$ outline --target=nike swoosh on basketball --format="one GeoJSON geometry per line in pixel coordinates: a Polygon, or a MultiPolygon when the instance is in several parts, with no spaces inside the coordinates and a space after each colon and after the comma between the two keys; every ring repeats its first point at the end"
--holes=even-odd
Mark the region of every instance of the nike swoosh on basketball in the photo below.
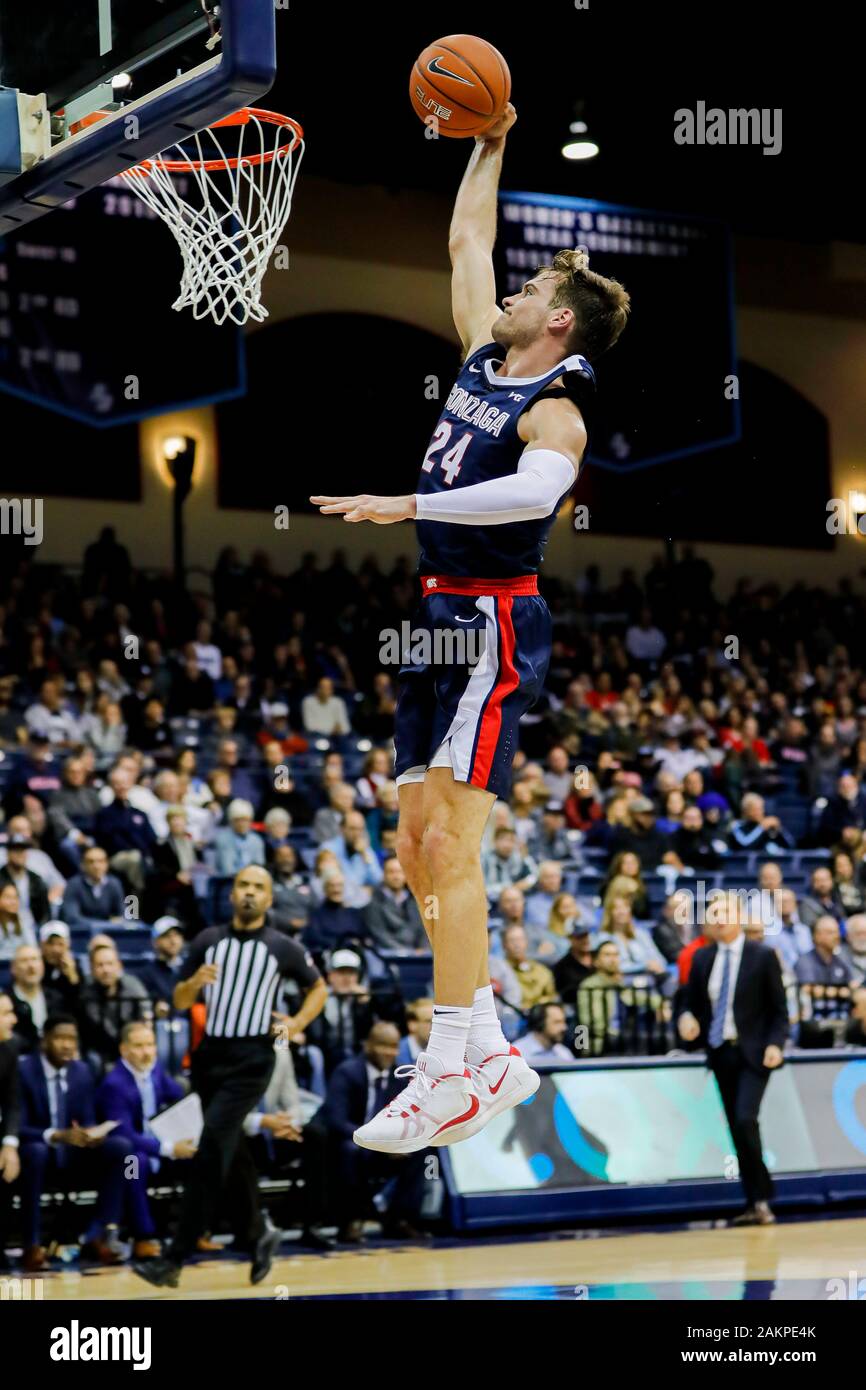
{"type": "Polygon", "coordinates": [[[510,1068],[510,1063],[506,1065],[506,1066],[503,1072],[495,1086],[489,1084],[489,1089],[490,1093],[495,1095],[500,1088],[510,1068]]]}
{"type": "Polygon", "coordinates": [[[475,86],[473,81],[457,74],[442,65],[441,58],[437,55],[428,64],[428,72],[437,75],[443,75],[466,85],[475,86]]]}

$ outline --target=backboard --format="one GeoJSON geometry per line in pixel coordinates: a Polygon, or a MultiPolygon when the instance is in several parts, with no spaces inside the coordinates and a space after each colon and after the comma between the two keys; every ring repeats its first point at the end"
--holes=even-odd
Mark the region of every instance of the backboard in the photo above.
{"type": "Polygon", "coordinates": [[[175,141],[259,100],[272,86],[276,73],[275,0],[75,0],[40,0],[33,6],[22,0],[0,0],[0,234],[8,233],[155,154],[175,141]],[[95,110],[109,113],[98,124],[80,125],[95,110]]]}

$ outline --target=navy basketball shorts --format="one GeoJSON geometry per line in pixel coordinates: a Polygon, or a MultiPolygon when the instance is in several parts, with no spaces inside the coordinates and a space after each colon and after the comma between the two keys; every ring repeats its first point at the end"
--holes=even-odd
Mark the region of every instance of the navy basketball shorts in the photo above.
{"type": "Polygon", "coordinates": [[[455,779],[507,798],[511,785],[511,767],[518,744],[518,723],[542,692],[550,657],[552,623],[547,605],[537,592],[537,576],[492,581],[424,575],[421,580],[423,598],[404,641],[395,729],[397,785],[423,781],[428,768],[449,767],[455,779]]]}

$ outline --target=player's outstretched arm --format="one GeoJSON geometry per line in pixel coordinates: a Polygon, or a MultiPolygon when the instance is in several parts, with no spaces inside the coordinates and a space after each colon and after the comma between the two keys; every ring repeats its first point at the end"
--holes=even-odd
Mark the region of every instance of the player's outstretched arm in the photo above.
{"type": "Polygon", "coordinates": [[[446,492],[385,497],[366,494],[342,497],[314,496],[309,499],[324,514],[342,514],[346,522],[371,521],[383,525],[412,519],[470,525],[495,525],[549,516],[575,482],[588,438],[580,411],[572,402],[560,399],[536,402],[521,418],[518,430],[526,446],[515,473],[446,492]]]}
{"type": "Polygon", "coordinates": [[[413,494],[394,497],[385,497],[362,494],[349,497],[313,496],[309,499],[324,514],[342,514],[346,522],[372,521],[379,524],[389,524],[416,518],[416,500],[413,494]]]}
{"type": "Polygon", "coordinates": [[[552,515],[577,478],[586,440],[586,431],[580,411],[570,400],[552,399],[537,402],[521,416],[518,431],[526,446],[513,473],[449,491],[415,495],[417,520],[468,525],[500,525],[552,515]]]}
{"type": "Polygon", "coordinates": [[[449,250],[452,266],[452,308],[454,321],[466,356],[490,339],[491,326],[498,313],[492,255],[496,235],[497,213],[497,196],[507,132],[517,119],[514,107],[509,103],[503,116],[477,140],[457,195],[449,236],[449,250]]]}

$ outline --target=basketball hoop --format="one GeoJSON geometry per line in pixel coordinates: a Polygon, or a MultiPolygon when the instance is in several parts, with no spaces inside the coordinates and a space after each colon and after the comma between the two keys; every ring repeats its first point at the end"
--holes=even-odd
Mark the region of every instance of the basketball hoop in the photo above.
{"type": "Polygon", "coordinates": [[[291,211],[294,188],[304,149],[303,129],[291,118],[257,108],[246,108],[122,173],[126,185],[170,228],[182,250],[183,270],[180,295],[173,306],[177,311],[190,307],[196,319],[212,318],[219,325],[230,319],[240,326],[250,320],[261,322],[269,316],[261,297],[263,278],[291,211]],[[178,175],[190,175],[191,189],[178,182],[178,175]]]}

